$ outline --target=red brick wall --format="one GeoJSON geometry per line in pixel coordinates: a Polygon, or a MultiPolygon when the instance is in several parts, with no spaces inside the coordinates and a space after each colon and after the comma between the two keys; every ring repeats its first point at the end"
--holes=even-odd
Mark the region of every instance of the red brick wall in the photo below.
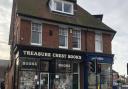
{"type": "Polygon", "coordinates": [[[59,42],[59,29],[58,31],[59,27],[55,25],[45,24],[43,24],[42,38],[43,46],[45,47],[54,48],[58,48],[59,44],[58,40],[59,42]],[[50,34],[51,34],[51,35],[50,36],[50,34]]]}
{"type": "Polygon", "coordinates": [[[19,41],[20,39],[20,44],[27,45],[31,44],[30,43],[31,37],[31,22],[26,20],[21,20],[20,27],[20,37],[19,41]]]}
{"type": "Polygon", "coordinates": [[[88,31],[86,35],[86,41],[87,39],[86,44],[86,48],[87,52],[95,52],[95,33],[94,32],[90,32],[88,31]]]}
{"type": "Polygon", "coordinates": [[[68,34],[68,49],[72,49],[72,34],[69,29],[68,34]]]}
{"type": "Polygon", "coordinates": [[[13,65],[11,66],[9,70],[6,74],[5,85],[5,89],[14,89],[13,86],[14,73],[14,62],[13,60],[13,65]]]}
{"type": "MultiPolygon", "coordinates": [[[[56,48],[60,47],[59,46],[59,27],[56,25],[47,24],[43,24],[42,27],[42,41],[43,47],[56,48]]],[[[81,33],[81,50],[84,51],[91,52],[95,52],[95,32],[91,31],[85,32],[87,31],[82,30],[81,33]]],[[[30,45],[31,39],[31,22],[26,20],[21,20],[20,29],[20,44],[26,45],[30,45]]],[[[111,35],[103,33],[103,53],[110,54],[111,52],[111,42],[112,38],[111,35]]],[[[72,49],[72,32],[71,34],[69,29],[68,36],[68,48],[71,49],[72,49]]]]}
{"type": "Polygon", "coordinates": [[[101,35],[103,36],[103,53],[110,54],[111,54],[111,46],[112,36],[109,34],[105,34],[101,35]]]}
{"type": "Polygon", "coordinates": [[[81,31],[81,50],[84,51],[86,50],[86,32],[85,31],[81,31]]]}

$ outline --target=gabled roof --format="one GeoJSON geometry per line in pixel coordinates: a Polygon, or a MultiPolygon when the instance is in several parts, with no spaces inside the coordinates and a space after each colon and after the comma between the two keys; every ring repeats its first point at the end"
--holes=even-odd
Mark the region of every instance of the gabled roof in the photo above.
{"type": "Polygon", "coordinates": [[[75,11],[75,15],[71,16],[73,15],[66,15],[58,13],[52,12],[49,7],[48,4],[48,0],[17,0],[17,13],[20,15],[22,15],[34,17],[46,20],[53,21],[60,23],[70,24],[73,25],[85,27],[92,28],[100,30],[107,31],[115,33],[117,32],[115,31],[100,21],[98,20],[93,16],[85,10],[78,5],[77,5],[76,9],[77,8],[75,11]]]}

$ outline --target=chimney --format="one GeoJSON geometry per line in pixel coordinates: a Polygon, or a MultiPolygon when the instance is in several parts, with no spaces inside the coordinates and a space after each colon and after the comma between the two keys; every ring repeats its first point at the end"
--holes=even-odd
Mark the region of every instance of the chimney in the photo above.
{"type": "Polygon", "coordinates": [[[100,21],[102,21],[103,17],[103,14],[98,14],[100,15],[93,15],[94,17],[100,21]]]}

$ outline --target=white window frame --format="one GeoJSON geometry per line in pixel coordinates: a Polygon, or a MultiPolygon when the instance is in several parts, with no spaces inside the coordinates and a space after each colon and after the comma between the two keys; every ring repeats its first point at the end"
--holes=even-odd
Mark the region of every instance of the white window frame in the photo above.
{"type": "MultiPolygon", "coordinates": [[[[61,31],[62,29],[66,31],[66,33],[65,38],[66,36],[65,46],[60,46],[60,42],[59,44],[59,48],[68,49],[68,29],[63,27],[59,27],[59,31],[60,33],[60,29],[61,31]]],[[[59,33],[59,38],[60,40],[60,35],[62,34],[59,33]]]]}
{"type": "MultiPolygon", "coordinates": [[[[73,50],[81,50],[81,30],[79,28],[78,30],[74,30],[71,32],[73,33],[73,31],[79,31],[80,33],[80,37],[77,37],[78,38],[80,39],[80,43],[77,44],[79,44],[79,48],[76,48],[72,47],[73,50]]],[[[73,36],[72,34],[72,39],[73,37],[73,36]]],[[[75,37],[75,38],[76,38],[76,37],[75,37]]]]}
{"type": "Polygon", "coordinates": [[[102,33],[100,32],[95,32],[95,52],[103,52],[103,42],[102,33]],[[98,49],[98,46],[100,46],[100,49],[98,49]],[[98,44],[97,45],[97,43],[98,43],[98,44]],[[98,45],[99,44],[101,45],[98,45]]]}
{"type": "Polygon", "coordinates": [[[49,5],[50,9],[53,11],[67,14],[74,15],[74,4],[70,2],[61,0],[50,0],[49,5]],[[58,10],[57,9],[56,11],[55,2],[59,2],[62,3],[62,11],[58,10]],[[69,12],[65,12],[64,9],[64,4],[68,4],[71,5],[71,11],[69,12]]]}
{"type": "Polygon", "coordinates": [[[41,46],[42,44],[42,23],[37,22],[31,22],[31,45],[36,45],[41,46]],[[39,38],[40,42],[41,43],[33,43],[32,40],[32,30],[33,32],[32,25],[35,23],[36,24],[40,24],[41,28],[40,33],[41,33],[39,38]]]}

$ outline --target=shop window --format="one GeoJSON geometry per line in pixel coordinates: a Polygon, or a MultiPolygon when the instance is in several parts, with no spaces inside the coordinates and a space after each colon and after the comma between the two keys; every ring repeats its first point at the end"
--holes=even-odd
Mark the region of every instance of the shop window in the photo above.
{"type": "Polygon", "coordinates": [[[77,30],[73,30],[72,33],[72,45],[73,49],[75,49],[80,50],[81,48],[81,31],[77,30]]]}
{"type": "Polygon", "coordinates": [[[50,89],[78,89],[78,78],[79,80],[78,76],[79,78],[78,68],[78,64],[77,63],[73,63],[70,61],[57,60],[56,63],[55,68],[56,66],[56,72],[54,73],[50,73],[50,89]]]}
{"type": "Polygon", "coordinates": [[[56,63],[56,72],[61,73],[71,73],[72,71],[72,66],[70,61],[66,61],[58,60],[56,63]]]}
{"type": "Polygon", "coordinates": [[[68,14],[73,15],[74,14],[73,11],[73,3],[67,1],[59,0],[50,0],[50,1],[49,5],[51,10],[57,12],[68,14]]]}
{"type": "Polygon", "coordinates": [[[49,70],[49,62],[47,61],[41,61],[40,64],[40,70],[46,72],[50,71],[49,70]]]}
{"type": "Polygon", "coordinates": [[[31,71],[20,71],[20,79],[19,86],[20,84],[19,89],[35,89],[36,85],[35,77],[36,73],[31,71]]]}
{"type": "Polygon", "coordinates": [[[68,30],[66,28],[62,28],[62,26],[59,30],[59,48],[68,48],[68,30]]]}
{"type": "Polygon", "coordinates": [[[96,75],[95,73],[91,72],[89,72],[88,77],[88,81],[89,87],[88,85],[89,89],[96,89],[96,84],[97,82],[97,86],[101,87],[101,89],[107,89],[112,88],[111,85],[112,87],[111,83],[112,85],[112,74],[111,70],[112,72],[112,67],[111,66],[113,65],[109,64],[104,64],[106,63],[102,64],[101,62],[101,73],[100,73],[96,75]],[[96,81],[96,77],[97,75],[97,79],[96,81]]]}
{"type": "Polygon", "coordinates": [[[32,26],[31,29],[32,27],[31,36],[31,44],[34,45],[42,45],[42,25],[41,24],[32,22],[32,26]]]}
{"type": "Polygon", "coordinates": [[[98,32],[96,32],[95,35],[95,51],[98,52],[103,52],[103,46],[102,37],[102,33],[98,32]]]}

